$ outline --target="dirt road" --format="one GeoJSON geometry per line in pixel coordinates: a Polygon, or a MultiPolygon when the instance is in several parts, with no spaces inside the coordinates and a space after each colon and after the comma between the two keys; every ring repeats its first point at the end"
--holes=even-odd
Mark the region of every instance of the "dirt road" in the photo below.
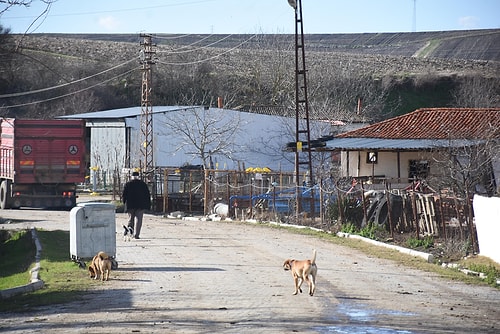
{"type": "MultiPolygon", "coordinates": [[[[41,308],[33,312],[0,315],[0,332],[20,333],[277,333],[497,333],[500,329],[500,291],[489,287],[470,286],[460,283],[445,281],[430,274],[399,266],[390,261],[377,259],[353,250],[310,237],[261,226],[233,223],[172,220],[146,215],[141,239],[126,243],[121,236],[121,226],[126,220],[125,214],[117,214],[117,258],[120,268],[112,272],[110,282],[95,282],[95,290],[81,300],[54,307],[41,308]],[[291,274],[282,270],[283,260],[289,257],[299,259],[310,258],[313,248],[318,250],[317,264],[319,268],[316,293],[312,298],[305,293],[294,296],[291,274]]],[[[13,219],[10,227],[34,226],[39,228],[69,230],[69,212],[32,210],[8,210],[0,212],[3,219],[13,219]]]]}

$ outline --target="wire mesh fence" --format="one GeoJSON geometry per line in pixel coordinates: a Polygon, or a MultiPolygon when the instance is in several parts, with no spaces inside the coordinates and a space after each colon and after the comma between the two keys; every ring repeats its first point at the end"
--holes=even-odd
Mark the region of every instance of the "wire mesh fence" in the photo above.
{"type": "MultiPolygon", "coordinates": [[[[444,190],[436,191],[427,185],[424,181],[365,177],[325,178],[318,180],[316,185],[296,184],[294,172],[275,172],[263,169],[249,169],[244,171],[226,170],[207,170],[199,166],[187,166],[179,168],[157,168],[149,181],[153,196],[153,210],[158,213],[180,212],[190,215],[208,215],[213,214],[238,220],[274,221],[285,223],[309,226],[332,232],[340,231],[346,225],[354,226],[358,229],[373,227],[384,229],[392,236],[402,233],[413,234],[416,238],[432,236],[444,239],[450,238],[468,241],[477,249],[471,200],[458,196],[452,192],[444,190]]],[[[123,185],[128,179],[131,172],[111,173],[96,171],[88,180],[86,187],[95,191],[111,191],[114,199],[119,200],[123,185]]]]}

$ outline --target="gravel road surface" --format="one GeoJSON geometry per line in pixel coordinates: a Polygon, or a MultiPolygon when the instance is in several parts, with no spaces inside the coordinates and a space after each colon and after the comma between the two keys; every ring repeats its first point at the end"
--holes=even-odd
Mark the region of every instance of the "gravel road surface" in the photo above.
{"type": "MultiPolygon", "coordinates": [[[[119,212],[116,216],[117,234],[116,253],[119,268],[111,273],[110,282],[94,282],[95,289],[84,296],[82,300],[20,313],[0,313],[0,332],[21,333],[358,333],[498,333],[500,329],[500,291],[494,288],[473,286],[441,279],[431,274],[411,269],[315,238],[257,225],[228,222],[173,220],[146,214],[141,239],[128,242],[123,240],[121,225],[126,223],[126,215],[119,212]],[[316,293],[312,298],[306,292],[293,296],[292,276],[281,268],[285,258],[305,259],[311,257],[313,249],[317,249],[318,272],[316,293]]],[[[0,217],[12,220],[8,228],[36,227],[50,230],[54,229],[69,230],[69,212],[21,209],[1,211],[0,217]]]]}

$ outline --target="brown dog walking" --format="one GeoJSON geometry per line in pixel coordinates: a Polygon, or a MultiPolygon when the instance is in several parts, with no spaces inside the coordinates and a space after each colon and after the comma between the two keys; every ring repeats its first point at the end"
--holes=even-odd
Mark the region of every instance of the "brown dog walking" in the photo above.
{"type": "Polygon", "coordinates": [[[306,281],[309,287],[309,295],[313,296],[315,289],[315,282],[317,273],[316,256],[316,250],[313,250],[313,258],[306,260],[300,260],[288,259],[284,261],[283,267],[285,271],[290,270],[293,278],[294,282],[295,289],[293,295],[295,295],[300,291],[302,294],[301,286],[304,281],[306,281]]]}

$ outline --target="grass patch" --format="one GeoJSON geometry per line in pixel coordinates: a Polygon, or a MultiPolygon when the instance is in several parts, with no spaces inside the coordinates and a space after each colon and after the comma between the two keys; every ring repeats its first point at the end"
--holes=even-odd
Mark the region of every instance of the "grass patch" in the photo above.
{"type": "Polygon", "coordinates": [[[31,232],[27,230],[23,230],[21,231],[4,231],[2,237],[2,241],[0,244],[0,289],[11,288],[29,283],[31,277],[28,270],[32,267],[36,251],[35,246],[32,239],[31,232]]]}
{"type": "Polygon", "coordinates": [[[496,282],[499,277],[500,279],[500,264],[499,264],[488,258],[483,256],[475,256],[473,257],[467,257],[458,263],[463,267],[476,272],[485,274],[486,278],[484,280],[489,284],[496,287],[496,282]]]}
{"type": "MultiPolygon", "coordinates": [[[[90,289],[93,281],[88,279],[86,270],[82,270],[78,265],[70,260],[69,251],[69,231],[50,231],[36,230],[42,246],[39,277],[46,284],[43,288],[34,292],[10,298],[8,303],[0,303],[0,312],[9,311],[22,311],[34,307],[56,304],[77,300],[82,296],[84,292],[90,289]]],[[[12,275],[21,275],[25,277],[24,281],[21,285],[27,284],[30,276],[28,271],[13,273],[10,276],[2,277],[2,281],[5,279],[10,280],[12,275]]],[[[34,250],[29,260],[24,256],[24,268],[31,266],[34,258],[34,250]]],[[[26,249],[17,249],[17,253],[21,254],[26,253],[26,249]]],[[[0,272],[4,272],[2,268],[4,255],[2,255],[2,263],[0,267],[0,272]]]]}

